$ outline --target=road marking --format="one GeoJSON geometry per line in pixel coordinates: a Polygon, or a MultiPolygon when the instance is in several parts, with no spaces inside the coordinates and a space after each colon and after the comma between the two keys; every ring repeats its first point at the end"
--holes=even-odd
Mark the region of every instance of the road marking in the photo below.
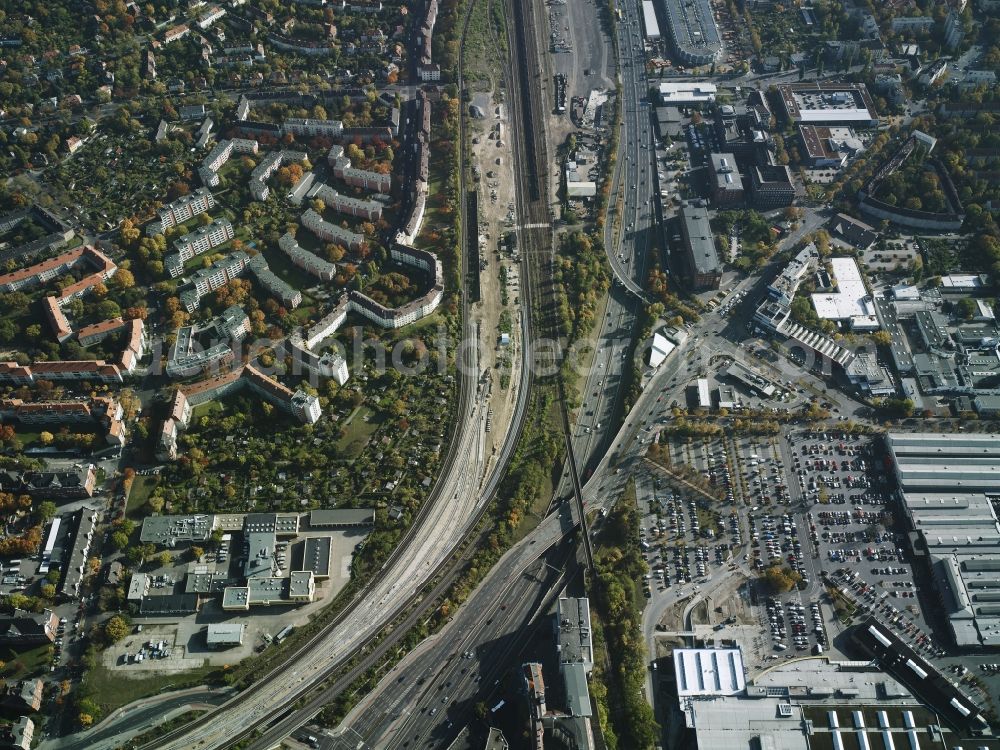
{"type": "Polygon", "coordinates": [[[551,224],[542,222],[538,223],[525,224],[520,227],[523,229],[534,229],[549,228],[551,224]]]}

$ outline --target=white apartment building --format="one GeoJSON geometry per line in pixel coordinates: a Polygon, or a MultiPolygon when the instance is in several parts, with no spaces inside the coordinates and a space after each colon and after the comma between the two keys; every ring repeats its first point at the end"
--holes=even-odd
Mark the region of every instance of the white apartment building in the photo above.
{"type": "Polygon", "coordinates": [[[246,268],[250,261],[249,256],[244,252],[240,251],[231,254],[208,268],[200,270],[192,276],[189,288],[184,290],[180,295],[180,299],[186,310],[190,313],[198,309],[201,297],[221,287],[230,281],[238,277],[246,268]]]}
{"type": "Polygon", "coordinates": [[[226,15],[226,10],[217,6],[213,6],[198,18],[197,24],[201,30],[205,30],[212,26],[219,19],[226,15]]]}
{"type": "Polygon", "coordinates": [[[279,240],[279,248],[286,253],[294,265],[324,281],[331,281],[336,274],[337,268],[335,264],[328,262],[311,252],[301,247],[296,240],[294,236],[286,232],[279,240]]]}
{"type": "Polygon", "coordinates": [[[260,284],[265,287],[270,294],[280,300],[283,305],[290,309],[296,309],[302,302],[302,295],[300,291],[291,286],[272,271],[262,255],[257,255],[250,259],[248,266],[260,284]]]}
{"type": "Polygon", "coordinates": [[[161,207],[158,211],[158,219],[151,221],[146,228],[147,236],[162,234],[169,228],[185,222],[196,216],[209,210],[215,206],[214,197],[210,191],[205,188],[200,188],[195,191],[161,207]]]}
{"type": "Polygon", "coordinates": [[[333,169],[334,176],[353,186],[359,187],[366,190],[373,190],[380,193],[388,193],[391,188],[391,175],[366,170],[356,169],[351,166],[351,160],[344,155],[344,148],[339,145],[333,145],[328,153],[327,159],[333,169]]]}
{"type": "Polygon", "coordinates": [[[319,183],[312,188],[306,196],[310,198],[319,198],[323,200],[326,206],[338,212],[343,213],[370,221],[376,221],[381,217],[382,205],[375,201],[359,199],[343,195],[323,183],[319,183]]]}
{"type": "Polygon", "coordinates": [[[314,137],[318,136],[329,137],[339,137],[343,132],[343,122],[336,120],[326,120],[307,118],[288,118],[281,124],[284,132],[293,134],[298,137],[314,137]]]}
{"type": "Polygon", "coordinates": [[[266,155],[252,172],[249,184],[250,192],[257,201],[265,201],[270,194],[270,190],[266,183],[272,174],[284,164],[306,161],[308,157],[306,153],[298,151],[283,150],[266,155]]]}
{"type": "Polygon", "coordinates": [[[192,258],[233,239],[234,231],[231,222],[227,219],[221,218],[215,220],[211,223],[181,237],[174,244],[174,252],[165,259],[165,265],[171,277],[176,277],[182,274],[184,263],[192,258]]]}
{"type": "Polygon", "coordinates": [[[316,212],[310,208],[300,218],[300,223],[323,241],[341,244],[353,251],[358,250],[364,243],[363,235],[352,232],[332,223],[326,221],[316,212]]]}
{"type": "Polygon", "coordinates": [[[418,67],[418,76],[422,82],[433,82],[441,80],[441,69],[439,65],[435,64],[420,64],[418,67]]]}
{"type": "Polygon", "coordinates": [[[186,36],[190,33],[189,27],[185,24],[180,24],[167,30],[164,35],[164,43],[169,44],[186,36]]]}
{"type": "Polygon", "coordinates": [[[219,183],[218,172],[230,158],[232,153],[257,154],[259,147],[257,140],[234,138],[218,142],[204,159],[199,169],[199,176],[206,187],[216,187],[219,183]]]}

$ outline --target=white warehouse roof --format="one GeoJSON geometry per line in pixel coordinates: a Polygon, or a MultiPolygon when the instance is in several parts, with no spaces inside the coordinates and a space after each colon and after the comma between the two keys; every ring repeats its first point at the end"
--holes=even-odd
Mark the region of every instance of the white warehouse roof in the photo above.
{"type": "Polygon", "coordinates": [[[848,257],[830,258],[830,265],[837,284],[837,293],[818,293],[811,295],[818,316],[822,319],[840,320],[873,315],[873,308],[859,268],[854,258],[848,257]]]}
{"type": "Polygon", "coordinates": [[[735,648],[727,649],[675,649],[673,653],[678,693],[679,697],[714,695],[735,695],[744,691],[746,687],[745,671],[740,649],[735,648]]]}
{"type": "Polygon", "coordinates": [[[649,41],[659,40],[661,36],[652,0],[643,0],[642,7],[643,18],[646,37],[649,41]]]}
{"type": "Polygon", "coordinates": [[[699,103],[711,103],[715,101],[718,86],[710,83],[674,82],[664,82],[659,85],[660,98],[665,106],[699,103]]]}

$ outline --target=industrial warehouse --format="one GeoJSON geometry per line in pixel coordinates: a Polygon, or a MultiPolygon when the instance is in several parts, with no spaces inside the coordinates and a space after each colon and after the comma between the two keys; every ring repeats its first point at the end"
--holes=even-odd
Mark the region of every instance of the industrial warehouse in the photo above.
{"type": "MultiPolygon", "coordinates": [[[[921,680],[913,671],[888,674],[880,669],[882,658],[889,659],[887,647],[879,641],[869,645],[872,635],[857,627],[853,639],[874,657],[872,661],[835,661],[824,658],[808,658],[774,667],[748,682],[740,648],[679,648],[673,650],[674,674],[683,726],[695,741],[690,745],[705,750],[735,750],[739,748],[759,748],[769,750],[806,750],[810,748],[918,750],[946,741],[951,748],[957,737],[950,732],[968,733],[972,711],[965,706],[966,698],[953,689],[947,696],[968,712],[968,718],[946,701],[947,715],[940,717],[920,704],[925,697],[908,686],[921,680]],[[948,719],[951,726],[942,726],[941,718],[948,719]]],[[[877,636],[891,645],[896,641],[876,627],[877,636]]],[[[941,697],[947,689],[936,685],[932,697],[941,697]]],[[[977,737],[975,747],[986,746],[977,737]]],[[[931,683],[929,672],[923,679],[931,683]]]]}
{"type": "Polygon", "coordinates": [[[947,612],[954,639],[958,646],[1000,646],[1000,529],[996,508],[997,493],[1000,488],[1000,435],[930,434],[890,433],[887,437],[890,459],[898,484],[899,499],[912,531],[912,545],[916,553],[928,556],[941,603],[947,612]]]}

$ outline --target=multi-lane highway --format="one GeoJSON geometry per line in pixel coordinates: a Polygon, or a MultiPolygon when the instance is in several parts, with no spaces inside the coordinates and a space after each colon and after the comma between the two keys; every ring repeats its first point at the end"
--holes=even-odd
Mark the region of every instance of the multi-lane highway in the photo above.
{"type": "MultiPolygon", "coordinates": [[[[646,95],[645,60],[639,29],[638,2],[623,2],[623,18],[616,27],[622,87],[622,124],[609,195],[609,214],[604,231],[604,244],[615,281],[610,293],[592,361],[586,376],[586,382],[573,436],[573,450],[582,471],[590,470],[613,428],[623,395],[622,382],[630,364],[626,359],[631,349],[638,305],[646,299],[643,285],[650,248],[658,228],[654,220],[654,184],[655,172],[649,111],[644,101],[646,95]]],[[[557,497],[567,497],[570,491],[568,471],[563,474],[557,497]]]]}
{"type": "Polygon", "coordinates": [[[481,504],[481,436],[485,426],[485,403],[479,388],[473,388],[473,403],[457,439],[458,455],[462,457],[441,480],[441,491],[402,553],[391,564],[389,570],[339,621],[294,656],[277,675],[256,684],[258,689],[245,691],[214,713],[210,721],[198,722],[189,730],[156,747],[167,749],[210,748],[223,747],[279,714],[283,708],[326,678],[334,667],[342,663],[373,637],[418,591],[464,537],[481,504]]]}
{"type": "MultiPolygon", "coordinates": [[[[166,748],[220,748],[272,719],[282,709],[328,676],[408,603],[458,544],[500,478],[496,470],[484,484],[479,460],[448,465],[425,515],[406,544],[387,567],[386,574],[332,626],[291,659],[282,670],[203,720],[156,746],[166,748]]],[[[651,197],[653,184],[648,113],[639,101],[644,93],[639,76],[642,64],[636,8],[629,8],[626,15],[635,22],[619,26],[620,48],[628,58],[619,169],[612,189],[623,192],[619,238],[608,236],[609,258],[628,285],[641,280],[652,229],[651,197]]],[[[588,382],[588,407],[602,424],[580,434],[582,454],[590,460],[614,413],[634,319],[628,296],[621,287],[611,300],[603,326],[601,349],[588,382]]],[[[537,253],[546,252],[547,220],[537,175],[521,169],[519,196],[519,225],[525,238],[522,247],[538,244],[537,253]]],[[[485,414],[484,402],[473,381],[467,384],[469,404],[459,423],[454,443],[457,456],[478,456],[485,414]]],[[[528,98],[512,105],[512,114],[520,120],[524,139],[520,164],[538,164],[538,153],[546,153],[534,130],[537,103],[528,98]]],[[[539,536],[537,552],[529,548],[526,557],[508,556],[515,562],[506,581],[516,577],[570,527],[569,510],[546,521],[539,536]]],[[[525,361],[531,361],[529,316],[524,317],[525,361]]],[[[471,378],[479,370],[474,360],[461,369],[471,378]]],[[[507,617],[495,618],[499,627],[506,620],[520,625],[516,612],[507,617]]],[[[519,431],[513,430],[504,450],[512,450],[519,431]]],[[[518,399],[526,400],[529,388],[523,382],[518,399]]],[[[599,464],[608,475],[606,457],[599,464]]],[[[524,378],[530,378],[531,367],[525,367],[524,378]]],[[[518,39],[525,44],[523,26],[518,39]]],[[[590,499],[596,493],[591,482],[590,499]]],[[[476,335],[469,327],[467,337],[476,335]]]]}
{"type": "MultiPolygon", "coordinates": [[[[544,519],[526,538],[509,550],[455,615],[445,630],[405,658],[389,678],[384,679],[342,724],[338,731],[351,739],[351,747],[403,746],[403,742],[419,741],[424,748],[429,740],[435,748],[444,746],[472,716],[474,703],[492,697],[497,673],[518,662],[514,655],[498,667],[495,648],[514,639],[523,641],[532,624],[550,607],[551,599],[544,594],[555,594],[560,559],[575,550],[577,520],[574,506],[568,502],[544,519]],[[472,659],[461,657],[471,651],[472,659]],[[450,700],[439,703],[446,694],[450,700]]],[[[614,502],[620,495],[634,468],[653,438],[653,419],[661,412],[670,380],[690,364],[694,351],[683,345],[654,373],[582,490],[588,512],[614,502]]]]}
{"type": "Polygon", "coordinates": [[[510,665],[519,663],[528,642],[521,635],[524,629],[550,608],[566,580],[566,570],[573,571],[573,544],[561,544],[549,549],[522,572],[510,576],[493,578],[484,597],[486,609],[479,610],[477,617],[464,617],[450,625],[445,631],[424,643],[405,663],[392,671],[384,680],[385,688],[369,694],[347,720],[345,734],[369,747],[425,747],[428,741],[444,744],[454,736],[471,714],[477,701],[490,702],[501,690],[500,684],[510,665]]]}
{"type": "Polygon", "coordinates": [[[637,1],[621,1],[622,18],[616,25],[620,72],[622,125],[608,209],[617,206],[618,191],[622,191],[622,212],[614,217],[618,221],[607,221],[605,227],[605,245],[615,278],[631,293],[642,300],[645,296],[643,285],[646,258],[653,234],[657,229],[653,221],[655,167],[649,103],[647,99],[647,82],[644,74],[645,60],[637,1]]]}

